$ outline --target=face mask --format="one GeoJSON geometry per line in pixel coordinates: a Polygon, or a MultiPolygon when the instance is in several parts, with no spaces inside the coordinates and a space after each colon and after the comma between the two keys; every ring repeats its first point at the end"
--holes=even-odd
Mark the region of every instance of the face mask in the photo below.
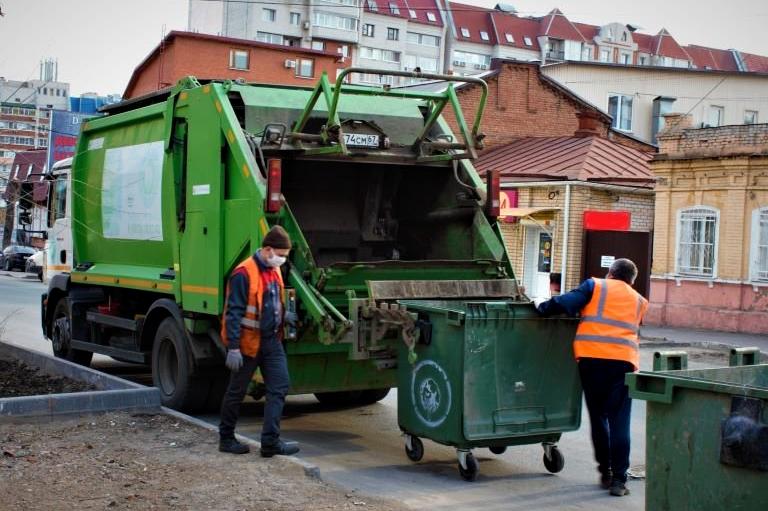
{"type": "Polygon", "coordinates": [[[286,262],[286,257],[280,256],[279,256],[275,254],[268,258],[264,260],[265,264],[271,267],[276,268],[282,265],[286,262]]]}

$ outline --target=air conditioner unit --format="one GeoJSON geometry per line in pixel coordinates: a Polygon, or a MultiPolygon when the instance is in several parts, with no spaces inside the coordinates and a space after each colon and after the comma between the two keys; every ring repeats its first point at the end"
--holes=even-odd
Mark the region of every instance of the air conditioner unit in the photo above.
{"type": "Polygon", "coordinates": [[[284,63],[285,68],[296,68],[296,62],[295,60],[287,59],[284,63]]]}
{"type": "Polygon", "coordinates": [[[466,66],[466,62],[462,61],[455,60],[454,62],[453,60],[453,65],[457,67],[464,67],[466,66]]]}
{"type": "Polygon", "coordinates": [[[308,21],[304,21],[302,25],[302,26],[304,30],[309,30],[310,26],[310,22],[308,21]]]}

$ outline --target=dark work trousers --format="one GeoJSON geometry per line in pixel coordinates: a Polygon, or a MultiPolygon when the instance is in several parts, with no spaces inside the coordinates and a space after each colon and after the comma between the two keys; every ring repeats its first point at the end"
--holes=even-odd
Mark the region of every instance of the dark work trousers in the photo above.
{"type": "Polygon", "coordinates": [[[578,363],[580,376],[590,419],[592,440],[599,471],[604,474],[610,469],[615,480],[626,482],[629,465],[631,400],[628,394],[628,389],[624,382],[625,374],[634,371],[633,365],[625,361],[590,358],[581,358],[578,363]]]}
{"type": "Polygon", "coordinates": [[[274,337],[261,339],[260,348],[256,357],[243,356],[243,365],[239,371],[231,373],[230,381],[222,403],[219,431],[222,438],[233,438],[241,404],[245,396],[250,382],[256,369],[260,367],[266,389],[266,397],[261,438],[262,445],[269,446],[276,444],[280,436],[280,422],[286,395],[290,385],[286,356],[282,342],[274,337]]]}

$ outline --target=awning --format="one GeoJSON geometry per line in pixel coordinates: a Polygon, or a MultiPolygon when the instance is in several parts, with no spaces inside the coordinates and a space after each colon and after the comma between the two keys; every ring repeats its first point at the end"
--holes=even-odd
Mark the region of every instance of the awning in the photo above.
{"type": "Polygon", "coordinates": [[[534,215],[546,212],[560,211],[562,208],[557,207],[531,207],[523,208],[517,207],[519,208],[502,208],[500,212],[500,217],[525,217],[534,215]]]}

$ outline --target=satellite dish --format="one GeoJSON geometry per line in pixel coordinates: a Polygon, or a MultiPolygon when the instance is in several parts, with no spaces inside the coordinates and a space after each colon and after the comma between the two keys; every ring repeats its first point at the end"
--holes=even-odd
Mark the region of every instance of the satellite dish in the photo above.
{"type": "Polygon", "coordinates": [[[505,13],[516,14],[517,14],[517,10],[513,5],[505,3],[497,3],[494,9],[505,13]]]}

